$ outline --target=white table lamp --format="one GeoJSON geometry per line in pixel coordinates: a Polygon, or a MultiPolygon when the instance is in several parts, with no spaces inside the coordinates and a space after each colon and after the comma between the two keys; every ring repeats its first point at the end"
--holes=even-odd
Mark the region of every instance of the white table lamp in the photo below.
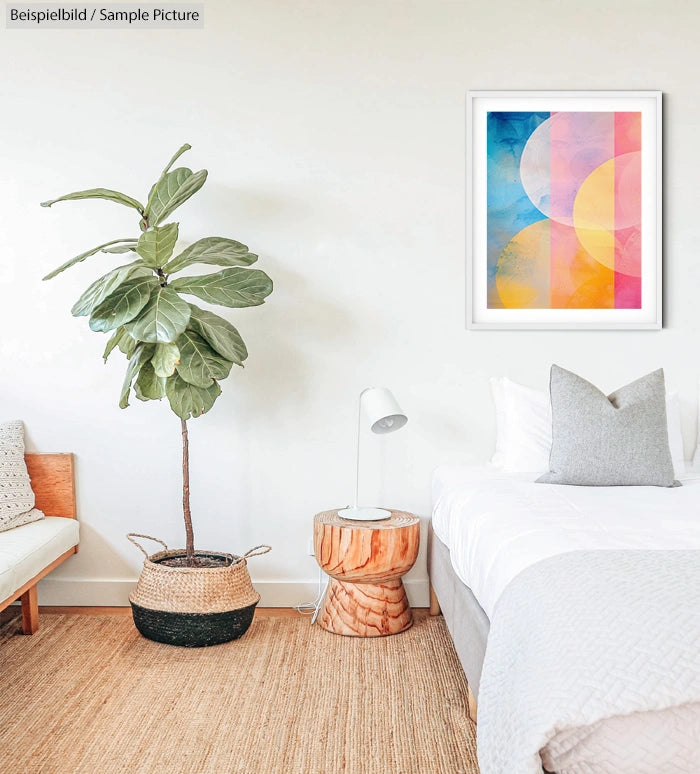
{"type": "Polygon", "coordinates": [[[358,507],[360,452],[360,442],[363,414],[366,418],[372,431],[377,434],[384,434],[393,432],[403,427],[408,420],[389,389],[381,387],[372,387],[361,391],[359,401],[357,443],[356,476],[355,498],[353,507],[344,508],[338,511],[338,516],[346,519],[370,521],[386,519],[391,517],[391,512],[385,509],[364,507],[358,507]]]}

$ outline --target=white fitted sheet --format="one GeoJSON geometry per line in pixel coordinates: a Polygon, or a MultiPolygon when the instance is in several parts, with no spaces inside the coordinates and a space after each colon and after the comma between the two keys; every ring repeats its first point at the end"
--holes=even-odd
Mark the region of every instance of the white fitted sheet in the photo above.
{"type": "Polygon", "coordinates": [[[673,488],[647,487],[582,487],[534,483],[537,474],[507,474],[490,466],[442,466],[435,471],[433,479],[433,527],[435,534],[449,547],[452,565],[457,575],[472,591],[490,619],[503,590],[518,573],[542,559],[575,550],[618,549],[700,549],[700,470],[689,467],[681,480],[684,486],[673,488]]]}

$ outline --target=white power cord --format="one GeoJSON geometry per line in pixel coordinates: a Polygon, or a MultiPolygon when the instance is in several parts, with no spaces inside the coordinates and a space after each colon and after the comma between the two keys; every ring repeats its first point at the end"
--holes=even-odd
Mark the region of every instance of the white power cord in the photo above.
{"type": "Polygon", "coordinates": [[[302,615],[312,615],[311,625],[315,623],[325,592],[328,581],[328,576],[326,576],[325,583],[323,576],[325,575],[319,566],[318,573],[318,590],[316,599],[314,601],[301,603],[294,608],[302,615]]]}

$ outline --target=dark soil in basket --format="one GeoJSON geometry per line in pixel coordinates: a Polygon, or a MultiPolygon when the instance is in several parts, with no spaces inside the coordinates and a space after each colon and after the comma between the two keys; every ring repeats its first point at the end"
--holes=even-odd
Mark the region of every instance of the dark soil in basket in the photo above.
{"type": "MultiPolygon", "coordinates": [[[[195,567],[200,568],[214,568],[225,567],[231,565],[231,561],[228,557],[205,554],[195,556],[195,567]]],[[[186,556],[177,556],[158,561],[156,563],[172,567],[188,567],[186,556]]]]}

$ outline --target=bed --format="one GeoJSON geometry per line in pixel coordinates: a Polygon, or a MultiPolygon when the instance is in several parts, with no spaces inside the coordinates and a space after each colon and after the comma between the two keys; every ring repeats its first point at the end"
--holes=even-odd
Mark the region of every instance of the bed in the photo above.
{"type": "Polygon", "coordinates": [[[544,771],[572,774],[694,774],[700,771],[700,472],[690,469],[682,476],[682,487],[597,487],[536,484],[534,474],[506,473],[491,466],[465,467],[439,467],[434,476],[429,561],[433,611],[439,603],[478,707],[478,745],[481,774],[533,774],[544,771]]]}

